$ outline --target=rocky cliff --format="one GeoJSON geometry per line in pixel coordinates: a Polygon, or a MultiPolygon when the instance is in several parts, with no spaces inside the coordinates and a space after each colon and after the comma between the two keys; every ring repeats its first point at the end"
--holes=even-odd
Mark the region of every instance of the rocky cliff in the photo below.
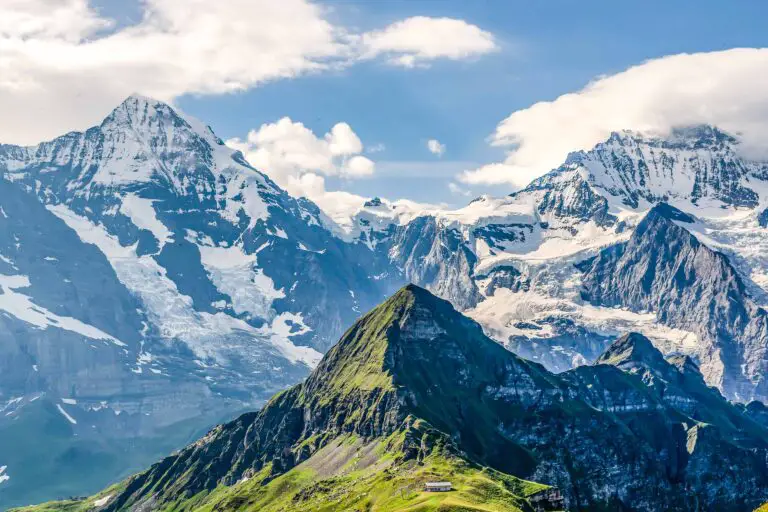
{"type": "MultiPolygon", "coordinates": [[[[717,391],[707,388],[694,366],[669,363],[642,335],[630,334],[613,343],[595,366],[586,366],[555,376],[539,365],[519,358],[485,336],[480,326],[425,290],[411,285],[356,321],[305,382],[274,397],[265,408],[214,429],[204,438],[120,485],[100,507],[105,510],[155,510],[174,502],[177,509],[196,509],[219,497],[222,484],[235,492],[252,477],[266,486],[311,465],[313,460],[350,435],[365,446],[377,440],[399,439],[398,445],[384,444],[401,463],[429,464],[435,449],[496,471],[554,486],[568,510],[745,510],[760,504],[768,487],[766,428],[729,404],[717,391]]],[[[249,488],[257,497],[268,491],[249,488]]]]}
{"type": "Polygon", "coordinates": [[[756,304],[747,292],[743,281],[726,256],[706,246],[684,228],[695,220],[662,202],[652,209],[635,230],[629,241],[603,250],[595,257],[578,264],[584,272],[582,297],[589,302],[606,306],[625,306],[636,311],[655,311],[662,323],[697,333],[700,340],[695,353],[711,384],[718,386],[726,394],[742,401],[765,396],[766,348],[768,344],[768,317],[764,309],[756,304]]]}

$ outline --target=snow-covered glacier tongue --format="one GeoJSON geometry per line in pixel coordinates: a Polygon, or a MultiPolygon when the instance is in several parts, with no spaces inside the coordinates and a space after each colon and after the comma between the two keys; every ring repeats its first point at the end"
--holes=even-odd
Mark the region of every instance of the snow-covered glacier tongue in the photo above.
{"type": "Polygon", "coordinates": [[[386,256],[375,254],[364,244],[348,244],[331,233],[319,209],[310,201],[291,197],[227,146],[208,127],[161,102],[135,95],[126,99],[97,126],[30,147],[0,145],[0,323],[0,404],[14,402],[0,420],[0,451],[15,477],[4,485],[2,505],[38,501],[96,489],[176,448],[216,422],[256,406],[271,395],[303,378],[347,325],[403,283],[386,256]],[[47,442],[56,466],[23,464],[47,442]],[[58,426],[56,436],[42,435],[42,417],[58,426]],[[83,466],[114,457],[101,471],[83,472],[83,466]],[[139,436],[147,450],[125,453],[139,436]],[[62,477],[69,471],[84,475],[78,482],[62,477]],[[29,424],[22,439],[18,428],[29,424]],[[82,456],[70,456],[78,448],[82,456]]]}

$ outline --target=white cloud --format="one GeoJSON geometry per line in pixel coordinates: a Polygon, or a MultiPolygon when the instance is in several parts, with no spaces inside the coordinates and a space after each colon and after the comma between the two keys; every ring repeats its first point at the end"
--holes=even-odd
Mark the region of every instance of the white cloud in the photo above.
{"type": "Polygon", "coordinates": [[[300,175],[287,177],[286,188],[295,195],[306,197],[313,201],[327,215],[336,222],[342,224],[346,223],[354,212],[358,210],[368,198],[344,191],[327,191],[324,176],[309,172],[300,175]]]}
{"type": "Polygon", "coordinates": [[[355,155],[350,158],[344,163],[342,174],[348,177],[359,177],[372,175],[374,173],[375,165],[373,161],[363,156],[355,155]]]}
{"type": "Polygon", "coordinates": [[[413,18],[372,34],[355,34],[326,20],[323,8],[307,0],[142,0],[143,17],[137,24],[118,28],[92,8],[87,0],[5,0],[0,3],[0,111],[4,117],[0,127],[1,142],[31,143],[95,124],[124,97],[136,91],[168,102],[183,94],[219,94],[246,89],[268,81],[343,67],[378,54],[409,56],[422,63],[436,58],[456,59],[481,53],[482,45],[471,42],[471,33],[489,39],[491,35],[460,20],[413,18]],[[446,26],[463,27],[451,37],[437,44],[428,37],[407,36],[415,25],[429,27],[444,35],[446,26]]]}
{"type": "Polygon", "coordinates": [[[325,193],[325,182],[323,176],[339,176],[345,178],[358,178],[372,175],[375,171],[375,162],[360,154],[364,151],[364,146],[357,135],[347,123],[337,123],[323,137],[319,137],[301,123],[285,117],[274,123],[264,124],[257,130],[251,130],[244,141],[237,138],[226,141],[229,146],[242,151],[247,160],[255,167],[267,173],[273,180],[290,193],[315,200],[325,193]]]}
{"type": "Polygon", "coordinates": [[[462,173],[458,178],[465,183],[508,184],[519,187],[562,163],[570,151],[590,148],[608,137],[612,131],[626,129],[663,135],[675,127],[699,124],[711,124],[742,137],[742,150],[750,156],[768,157],[768,69],[768,49],[733,49],[718,52],[673,55],[649,61],[614,75],[597,79],[578,92],[563,95],[552,101],[536,103],[530,107],[513,113],[499,124],[492,138],[492,145],[509,147],[511,151],[503,163],[492,164],[462,173]]]}
{"type": "MultiPolygon", "coordinates": [[[[186,93],[222,93],[239,90],[270,80],[296,76],[302,73],[325,69],[348,56],[348,45],[341,30],[324,20],[320,8],[303,0],[260,1],[234,0],[211,2],[207,0],[144,0],[144,15],[140,23],[102,35],[96,32],[111,22],[102,19],[82,0],[24,0],[28,20],[17,29],[10,23],[3,22],[0,43],[0,105],[4,121],[0,126],[0,140],[32,143],[43,137],[53,137],[73,128],[83,128],[95,122],[131,92],[139,92],[167,101],[186,93]]],[[[0,2],[0,21],[14,16],[16,3],[0,2]]]]}
{"type": "Polygon", "coordinates": [[[467,197],[471,196],[471,191],[464,188],[453,182],[449,182],[448,187],[451,193],[458,196],[467,197]]]}
{"type": "Polygon", "coordinates": [[[430,152],[438,156],[442,156],[446,150],[446,146],[435,139],[430,139],[427,143],[427,147],[430,152]]]}
{"type": "Polygon", "coordinates": [[[370,32],[362,36],[362,45],[368,58],[386,54],[392,64],[407,67],[412,67],[425,64],[434,59],[443,58],[457,60],[485,54],[498,49],[492,34],[462,20],[449,18],[433,18],[421,16],[415,16],[392,24],[382,30],[370,32]]]}
{"type": "Polygon", "coordinates": [[[328,142],[330,151],[332,155],[350,155],[363,152],[363,147],[362,142],[347,123],[342,122],[335,125],[325,137],[328,142]]]}
{"type": "Polygon", "coordinates": [[[76,42],[98,30],[108,28],[112,22],[100,18],[89,6],[87,0],[4,0],[0,20],[0,38],[20,38],[61,39],[76,42]]]}
{"type": "Polygon", "coordinates": [[[524,187],[532,179],[540,175],[538,170],[533,171],[525,168],[520,168],[504,163],[490,163],[471,170],[466,170],[457,176],[462,183],[477,185],[484,184],[490,185],[511,184],[517,187],[524,187]]]}

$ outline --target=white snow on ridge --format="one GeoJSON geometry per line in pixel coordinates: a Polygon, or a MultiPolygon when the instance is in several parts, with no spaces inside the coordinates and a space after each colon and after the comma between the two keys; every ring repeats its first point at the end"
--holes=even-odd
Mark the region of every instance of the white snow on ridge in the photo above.
{"type": "Polygon", "coordinates": [[[495,223],[508,224],[533,224],[538,222],[534,202],[526,197],[493,197],[486,194],[474,200],[465,207],[455,210],[439,210],[432,212],[448,226],[453,225],[457,227],[462,226],[469,226],[473,227],[495,223]]]}
{"type": "Polygon", "coordinates": [[[153,204],[154,200],[143,198],[133,193],[129,193],[122,198],[121,211],[130,218],[134,225],[141,229],[147,230],[151,232],[159,243],[161,249],[167,243],[173,241],[173,234],[157,217],[153,204]]]}
{"type": "MultiPolygon", "coordinates": [[[[567,318],[597,334],[605,336],[616,336],[626,332],[640,332],[653,341],[656,346],[666,353],[680,352],[696,356],[699,340],[695,333],[665,326],[658,323],[656,313],[636,313],[623,308],[610,308],[578,303],[567,298],[558,298],[535,292],[513,292],[507,289],[497,289],[493,297],[489,297],[475,308],[464,313],[482,324],[488,335],[505,345],[510,336],[527,335],[532,334],[514,326],[518,321],[533,322],[550,316],[567,318]]],[[[541,325],[542,329],[535,332],[534,336],[546,339],[554,334],[546,323],[541,325]]]]}
{"type": "Polygon", "coordinates": [[[56,404],[56,406],[59,411],[71,424],[76,425],[77,421],[70,415],[66,412],[60,404],[56,404]]]}
{"type": "Polygon", "coordinates": [[[5,256],[1,253],[0,254],[0,261],[1,261],[7,264],[12,267],[12,268],[17,269],[17,268],[11,259],[5,256]]]}
{"type": "Polygon", "coordinates": [[[65,317],[57,315],[35,304],[30,297],[15,290],[30,287],[28,276],[15,275],[11,276],[5,275],[0,275],[0,289],[2,293],[0,297],[0,310],[40,329],[46,329],[50,327],[58,328],[77,333],[92,339],[108,341],[120,346],[125,346],[125,343],[93,326],[71,317],[65,317]]]}
{"type": "MultiPolygon", "coordinates": [[[[383,232],[393,225],[403,225],[422,215],[429,215],[442,208],[436,205],[418,203],[407,200],[390,201],[385,199],[362,201],[356,199],[351,202],[340,201],[329,205],[324,203],[324,225],[339,238],[347,242],[358,240],[363,232],[383,232]],[[333,206],[333,210],[328,208],[333,206]]],[[[373,249],[373,244],[368,240],[368,246],[373,249]]]]}
{"type": "Polygon", "coordinates": [[[242,169],[232,169],[234,174],[226,184],[226,190],[223,196],[225,203],[225,208],[218,211],[224,219],[234,224],[238,223],[238,215],[241,210],[249,217],[249,229],[254,227],[259,220],[269,218],[268,206],[259,193],[259,187],[264,178],[256,178],[255,171],[240,166],[242,169]]]}

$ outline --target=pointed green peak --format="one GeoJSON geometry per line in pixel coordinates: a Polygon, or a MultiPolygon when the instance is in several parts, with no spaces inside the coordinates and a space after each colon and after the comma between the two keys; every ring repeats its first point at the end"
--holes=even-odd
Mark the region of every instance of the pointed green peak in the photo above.
{"type": "Polygon", "coordinates": [[[429,311],[437,304],[446,302],[439,299],[426,290],[410,283],[402,288],[385,301],[358,319],[345,333],[339,341],[326,355],[308,379],[307,388],[316,394],[322,386],[327,390],[346,395],[353,392],[366,391],[377,389],[389,390],[393,389],[392,375],[387,360],[391,345],[400,341],[403,329],[408,330],[408,319],[413,317],[410,313],[414,308],[429,311]]]}

